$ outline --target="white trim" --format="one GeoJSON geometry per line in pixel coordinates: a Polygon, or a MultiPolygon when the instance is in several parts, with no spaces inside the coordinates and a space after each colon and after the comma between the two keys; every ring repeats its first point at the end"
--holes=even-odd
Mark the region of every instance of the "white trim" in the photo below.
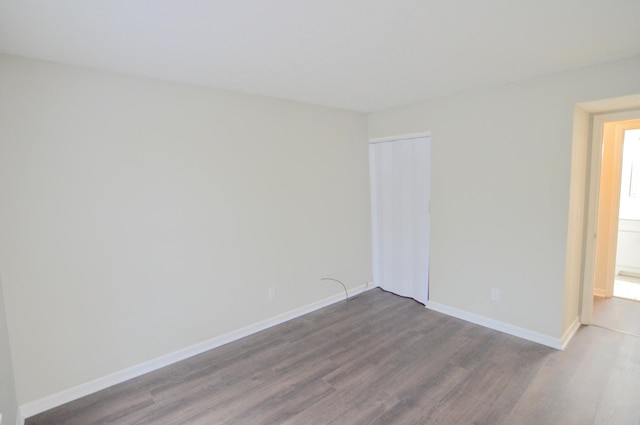
{"type": "Polygon", "coordinates": [[[415,133],[403,135],[382,137],[380,138],[375,138],[369,139],[369,144],[373,144],[380,143],[397,141],[413,139],[427,137],[431,137],[431,132],[422,132],[420,133],[415,133]]]}
{"type": "Polygon", "coordinates": [[[432,310],[476,324],[505,333],[548,346],[560,350],[564,347],[563,346],[561,339],[553,337],[492,319],[462,310],[432,301],[428,301],[425,307],[432,310]]]}
{"type": "Polygon", "coordinates": [[[375,280],[380,278],[379,268],[380,268],[379,264],[376,260],[377,253],[380,252],[378,241],[379,239],[377,221],[378,223],[378,210],[377,206],[378,202],[377,196],[377,192],[374,188],[376,180],[375,165],[376,159],[375,150],[370,146],[368,147],[369,163],[369,180],[370,196],[371,224],[371,247],[372,269],[372,278],[375,280]]]}
{"type": "Polygon", "coordinates": [[[573,321],[567,329],[563,334],[561,338],[561,349],[564,350],[568,345],[571,340],[581,325],[580,321],[578,316],[576,316],[573,321]]]}
{"type": "Polygon", "coordinates": [[[594,285],[597,236],[598,213],[602,152],[603,127],[604,123],[601,118],[592,118],[591,133],[591,138],[588,149],[588,168],[589,172],[587,192],[587,204],[584,242],[583,279],[582,296],[583,302],[581,308],[581,322],[588,325],[592,322],[594,285]]]}
{"type": "MultiPolygon", "coordinates": [[[[153,371],[245,337],[304,315],[328,306],[337,302],[345,300],[344,292],[341,292],[329,297],[290,311],[222,335],[148,361],[76,386],[37,400],[23,404],[19,408],[17,425],[24,425],[24,419],[101,390],[153,371]]],[[[348,290],[348,297],[354,296],[372,288],[370,282],[348,290]]]]}

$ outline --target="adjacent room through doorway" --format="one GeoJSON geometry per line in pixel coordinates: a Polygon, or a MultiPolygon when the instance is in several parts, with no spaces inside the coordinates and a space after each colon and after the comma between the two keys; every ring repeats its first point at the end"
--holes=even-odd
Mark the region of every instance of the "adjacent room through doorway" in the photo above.
{"type": "Polygon", "coordinates": [[[640,175],[640,129],[625,130],[623,142],[621,172],[620,194],[615,269],[613,296],[632,300],[640,301],[640,175]]]}
{"type": "Polygon", "coordinates": [[[597,239],[593,305],[593,324],[599,326],[640,336],[640,179],[638,175],[640,171],[640,120],[626,120],[628,121],[607,122],[604,126],[597,239]]]}

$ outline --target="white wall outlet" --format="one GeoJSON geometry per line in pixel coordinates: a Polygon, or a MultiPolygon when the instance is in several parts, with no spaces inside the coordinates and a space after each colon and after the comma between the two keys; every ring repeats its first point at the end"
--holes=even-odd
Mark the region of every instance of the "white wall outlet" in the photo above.
{"type": "Polygon", "coordinates": [[[267,298],[269,300],[273,300],[276,296],[276,291],[275,287],[271,287],[268,289],[267,298]]]}
{"type": "Polygon", "coordinates": [[[0,425],[2,424],[2,414],[0,414],[0,425]]]}
{"type": "Polygon", "coordinates": [[[500,289],[498,288],[492,288],[491,291],[491,300],[495,302],[501,301],[500,300],[500,289]]]}

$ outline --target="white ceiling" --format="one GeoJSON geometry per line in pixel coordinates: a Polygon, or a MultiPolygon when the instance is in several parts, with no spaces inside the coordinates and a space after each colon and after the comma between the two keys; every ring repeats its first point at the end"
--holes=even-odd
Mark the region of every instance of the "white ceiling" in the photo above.
{"type": "Polygon", "coordinates": [[[481,87],[505,83],[633,56],[640,54],[640,0],[0,0],[0,52],[95,68],[331,106],[365,112],[375,111],[481,87]]]}

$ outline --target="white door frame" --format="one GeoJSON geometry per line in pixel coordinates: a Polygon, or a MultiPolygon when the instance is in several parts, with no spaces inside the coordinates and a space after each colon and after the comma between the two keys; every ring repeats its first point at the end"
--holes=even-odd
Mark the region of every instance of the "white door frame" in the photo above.
{"type": "Polygon", "coordinates": [[[375,138],[369,139],[369,144],[398,141],[411,139],[427,137],[431,137],[431,132],[422,132],[418,133],[413,133],[404,135],[392,136],[383,137],[379,138],[375,138]]]}

